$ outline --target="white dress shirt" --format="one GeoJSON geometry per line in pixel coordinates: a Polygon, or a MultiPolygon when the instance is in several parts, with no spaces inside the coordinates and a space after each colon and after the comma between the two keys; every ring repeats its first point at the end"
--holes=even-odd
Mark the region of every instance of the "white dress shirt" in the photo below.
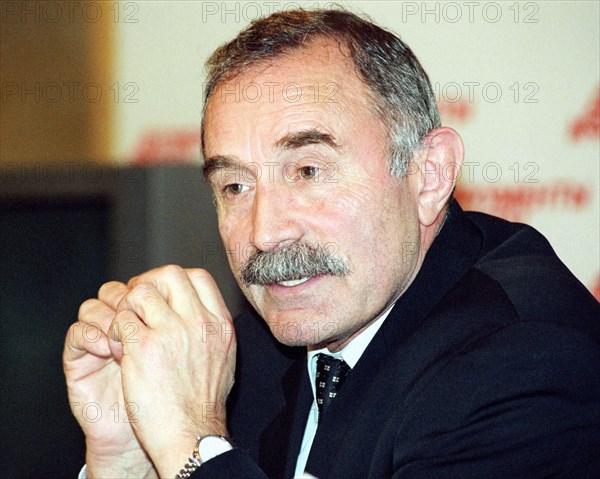
{"type": "Polygon", "coordinates": [[[300,451],[297,461],[294,477],[298,478],[303,477],[312,477],[304,474],[305,469],[312,444],[317,430],[319,413],[316,401],[316,388],[315,384],[317,363],[317,355],[323,353],[345,361],[352,370],[389,314],[393,306],[392,305],[376,320],[357,336],[340,351],[332,353],[325,348],[308,352],[307,363],[309,377],[313,394],[313,402],[308,416],[300,451]]]}

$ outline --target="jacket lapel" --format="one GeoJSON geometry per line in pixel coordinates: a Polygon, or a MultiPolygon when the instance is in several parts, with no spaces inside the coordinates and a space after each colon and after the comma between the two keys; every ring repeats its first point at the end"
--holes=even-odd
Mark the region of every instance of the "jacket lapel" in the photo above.
{"type": "Polygon", "coordinates": [[[290,391],[286,398],[285,406],[263,432],[260,440],[259,463],[269,478],[292,478],[295,472],[296,462],[299,453],[310,408],[313,399],[306,364],[306,356],[302,356],[289,370],[283,380],[285,391],[290,391]]]}
{"type": "MultiPolygon", "coordinates": [[[[420,271],[412,285],[397,302],[390,314],[355,366],[349,373],[342,389],[328,409],[318,428],[311,450],[306,470],[320,479],[339,477],[367,477],[375,443],[381,433],[381,426],[389,415],[396,413],[398,405],[391,396],[392,390],[398,392],[400,383],[411,380],[396,370],[402,362],[402,345],[417,331],[429,312],[456,283],[476,260],[481,247],[481,237],[479,231],[464,215],[459,206],[455,204],[450,211],[450,215],[436,240],[430,249],[420,271]],[[387,370],[390,377],[382,378],[380,374],[387,370]],[[365,469],[358,471],[359,466],[365,469]]],[[[308,410],[304,416],[306,421],[308,410]]]]}

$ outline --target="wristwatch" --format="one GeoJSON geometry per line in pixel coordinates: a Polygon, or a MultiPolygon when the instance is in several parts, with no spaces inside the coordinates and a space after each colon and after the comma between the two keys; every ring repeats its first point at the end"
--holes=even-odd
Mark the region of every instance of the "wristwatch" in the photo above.
{"type": "Polygon", "coordinates": [[[233,449],[233,447],[226,437],[214,435],[206,435],[208,436],[198,437],[196,443],[194,450],[188,461],[180,471],[175,479],[188,479],[195,470],[205,462],[223,453],[233,449]]]}

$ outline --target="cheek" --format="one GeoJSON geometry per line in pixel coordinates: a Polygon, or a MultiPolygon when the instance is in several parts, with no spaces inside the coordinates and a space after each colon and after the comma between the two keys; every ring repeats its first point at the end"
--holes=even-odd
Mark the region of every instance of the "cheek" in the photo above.
{"type": "Polygon", "coordinates": [[[375,200],[367,206],[366,220],[368,224],[365,231],[361,232],[361,241],[365,242],[362,248],[373,273],[377,273],[376,269],[380,267],[380,275],[389,268],[402,268],[406,266],[409,270],[412,266],[406,263],[405,253],[418,249],[419,229],[415,210],[406,191],[397,191],[393,188],[388,190],[388,194],[375,200]]]}
{"type": "Polygon", "coordinates": [[[231,241],[231,234],[233,230],[231,223],[224,220],[219,215],[218,222],[218,227],[221,239],[226,248],[231,241]]]}
{"type": "Polygon", "coordinates": [[[228,221],[219,218],[219,230],[222,242],[225,248],[230,267],[235,272],[240,269],[243,258],[241,254],[243,245],[240,242],[240,238],[236,237],[236,233],[240,229],[236,229],[234,224],[228,221]]]}
{"type": "Polygon", "coordinates": [[[330,203],[331,198],[317,209],[319,213],[319,217],[324,223],[329,224],[336,228],[334,231],[335,236],[360,236],[366,233],[364,229],[370,227],[377,219],[381,214],[381,209],[376,207],[377,204],[381,204],[381,199],[371,186],[366,185],[359,182],[355,182],[338,187],[335,192],[335,203],[330,203]]]}

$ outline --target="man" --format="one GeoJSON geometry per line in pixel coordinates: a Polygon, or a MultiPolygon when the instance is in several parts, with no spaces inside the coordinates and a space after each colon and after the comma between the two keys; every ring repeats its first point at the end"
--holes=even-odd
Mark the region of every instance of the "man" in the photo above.
{"type": "Polygon", "coordinates": [[[116,422],[110,413],[93,422],[74,411],[87,437],[87,477],[290,477],[306,472],[320,478],[543,477],[596,477],[600,468],[600,332],[598,304],[555,256],[545,239],[531,228],[481,214],[466,214],[451,199],[464,154],[459,134],[441,126],[429,80],[409,48],[394,35],[345,11],[282,12],[257,21],[211,57],[203,123],[204,174],[214,191],[220,231],[239,285],[262,319],[247,314],[233,322],[214,282],[205,271],[169,266],[145,273],[125,283],[105,283],[96,299],[85,302],[65,344],[64,363],[71,403],[126,408],[130,422],[116,422]],[[102,338],[92,343],[76,331],[82,325],[102,338]]]}

